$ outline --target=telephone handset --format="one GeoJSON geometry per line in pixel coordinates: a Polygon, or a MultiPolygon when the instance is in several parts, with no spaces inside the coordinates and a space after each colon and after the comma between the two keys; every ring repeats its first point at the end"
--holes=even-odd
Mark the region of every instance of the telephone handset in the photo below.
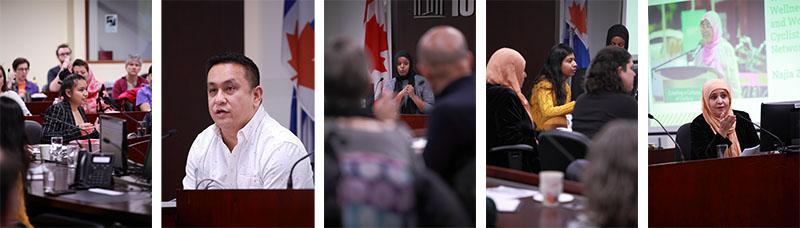
{"type": "Polygon", "coordinates": [[[78,156],[78,160],[75,177],[75,185],[78,188],[90,188],[97,187],[109,189],[113,187],[113,156],[106,154],[91,154],[82,149],[78,156]]]}

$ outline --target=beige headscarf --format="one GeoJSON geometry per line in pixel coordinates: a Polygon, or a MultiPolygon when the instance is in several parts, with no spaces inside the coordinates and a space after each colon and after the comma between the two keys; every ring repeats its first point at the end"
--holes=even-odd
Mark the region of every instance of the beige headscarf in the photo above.
{"type": "Polygon", "coordinates": [[[720,123],[722,119],[718,116],[713,115],[711,111],[711,105],[708,101],[710,94],[716,90],[721,89],[728,93],[728,108],[725,112],[729,115],[733,115],[732,102],[732,96],[731,89],[725,81],[721,79],[714,79],[704,83],[702,90],[702,96],[701,100],[702,104],[702,114],[705,120],[709,125],[714,133],[717,133],[726,137],[731,143],[731,145],[725,153],[727,157],[735,157],[740,156],[741,150],[736,131],[736,127],[735,122],[731,129],[727,132],[722,132],[720,128],[720,123]]]}
{"type": "Polygon", "coordinates": [[[520,53],[510,48],[501,48],[492,55],[487,65],[486,72],[488,83],[501,85],[509,88],[513,90],[522,104],[530,119],[532,122],[532,117],[528,108],[529,104],[527,100],[521,91],[521,84],[524,79],[524,73],[526,62],[520,53]]]}

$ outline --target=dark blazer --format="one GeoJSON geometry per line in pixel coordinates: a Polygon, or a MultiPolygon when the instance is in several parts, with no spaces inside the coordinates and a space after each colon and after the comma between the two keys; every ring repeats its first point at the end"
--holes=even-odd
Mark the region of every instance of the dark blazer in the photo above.
{"type": "Polygon", "coordinates": [[[582,133],[591,139],[598,132],[610,121],[618,119],[629,119],[636,120],[638,115],[637,110],[638,105],[636,100],[629,94],[608,92],[601,92],[597,93],[586,93],[580,96],[576,101],[573,111],[572,128],[574,131],[582,133]]]}
{"type": "MultiPolygon", "coordinates": [[[[691,124],[691,151],[694,159],[698,159],[717,158],[716,145],[723,144],[731,145],[730,140],[714,133],[701,114],[695,118],[691,124]]],[[[741,120],[739,116],[746,118],[749,120],[751,119],[748,113],[741,111],[733,110],[734,114],[737,115],[736,128],[736,133],[742,150],[759,145],[760,141],[754,126],[747,121],[741,120]]]]}
{"type": "MultiPolygon", "coordinates": [[[[61,136],[65,144],[73,140],[82,138],[86,136],[81,136],[80,129],[75,122],[70,106],[69,102],[64,101],[50,106],[44,113],[44,122],[42,132],[41,143],[50,143],[50,139],[53,137],[61,136]],[[71,125],[65,124],[67,123],[71,123],[71,125]]],[[[89,123],[89,122],[82,107],[78,107],[79,112],[84,122],[89,123]]],[[[88,136],[91,138],[99,138],[99,133],[95,130],[88,136]]]]}
{"type": "Polygon", "coordinates": [[[522,103],[519,99],[514,91],[504,86],[493,84],[487,84],[486,101],[487,106],[486,110],[487,152],[492,148],[500,146],[522,144],[530,145],[534,148],[534,152],[523,154],[524,160],[523,169],[530,171],[539,170],[537,147],[535,139],[535,128],[522,103]]]}

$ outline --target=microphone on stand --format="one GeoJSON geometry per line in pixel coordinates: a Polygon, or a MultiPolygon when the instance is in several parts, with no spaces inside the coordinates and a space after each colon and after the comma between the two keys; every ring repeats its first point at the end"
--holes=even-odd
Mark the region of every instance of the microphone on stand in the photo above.
{"type": "Polygon", "coordinates": [[[293,180],[292,175],[293,177],[293,171],[298,164],[303,160],[309,157],[314,154],[313,151],[312,153],[308,153],[308,154],[299,159],[295,162],[290,170],[290,174],[287,183],[287,189],[293,189],[293,180]]]}
{"type": "Polygon", "coordinates": [[[735,113],[734,114],[737,118],[738,119],[742,119],[746,122],[755,126],[759,128],[762,132],[766,132],[769,135],[777,140],[779,144],[776,148],[779,152],[783,153],[789,151],[784,142],[777,136],[768,130],[761,127],[760,125],[756,124],[749,119],[735,113]]]}
{"type": "MultiPolygon", "coordinates": [[[[71,123],[66,122],[57,118],[51,118],[48,120],[52,120],[66,125],[75,129],[77,129],[81,131],[85,131],[79,127],[78,127],[71,123]]],[[[89,134],[91,134],[91,132],[85,135],[85,138],[87,141],[87,143],[88,150],[91,154],[92,150],[91,139],[89,138],[89,134]]]]}
{"type": "Polygon", "coordinates": [[[681,161],[685,161],[684,152],[680,146],[674,139],[671,135],[666,129],[660,121],[653,116],[654,115],[648,113],[648,118],[651,119],[655,120],[661,127],[663,130],[667,135],[673,142],[676,147],[680,153],[680,155],[681,161]]]}

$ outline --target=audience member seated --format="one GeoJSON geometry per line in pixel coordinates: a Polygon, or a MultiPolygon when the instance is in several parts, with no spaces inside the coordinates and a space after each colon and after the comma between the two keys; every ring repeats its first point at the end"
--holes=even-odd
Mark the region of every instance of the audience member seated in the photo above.
{"type": "Polygon", "coordinates": [[[436,105],[428,118],[427,143],[423,153],[424,160],[427,166],[441,176],[458,194],[463,204],[467,209],[474,225],[475,213],[475,201],[476,125],[475,107],[476,91],[473,57],[463,33],[454,27],[446,26],[437,26],[428,30],[419,40],[417,50],[420,72],[427,78],[436,97],[436,105]]]}
{"type": "Polygon", "coordinates": [[[118,100],[120,95],[129,90],[140,87],[147,83],[146,79],[142,78],[137,74],[141,71],[142,61],[140,57],[131,55],[125,62],[125,67],[127,75],[123,76],[114,83],[112,93],[112,98],[118,100]]]}
{"type": "Polygon", "coordinates": [[[326,48],[325,65],[325,82],[327,86],[325,92],[325,150],[325,209],[326,215],[325,226],[366,227],[464,226],[470,225],[464,210],[455,195],[437,175],[428,170],[414,153],[411,147],[412,139],[410,131],[402,122],[396,122],[398,106],[393,99],[394,95],[389,91],[381,96],[374,107],[377,119],[361,106],[361,101],[369,89],[368,60],[363,50],[354,42],[344,39],[337,39],[326,48]],[[360,167],[374,167],[368,171],[360,167]]]}
{"type": "Polygon", "coordinates": [[[24,58],[20,57],[15,59],[12,63],[12,67],[14,72],[15,79],[13,83],[11,88],[21,97],[25,98],[32,94],[39,92],[39,86],[26,78],[30,70],[30,64],[28,60],[24,58]]]}
{"type": "Polygon", "coordinates": [[[60,44],[56,50],[56,56],[59,62],[59,64],[50,69],[47,74],[47,83],[43,89],[43,91],[58,92],[60,91],[60,85],[63,78],[58,76],[62,73],[62,71],[68,71],[71,58],[72,51],[70,47],[66,44],[60,44]]]}
{"type": "Polygon", "coordinates": [[[637,119],[637,101],[630,95],[636,74],[631,68],[633,66],[631,55],[624,49],[614,46],[601,49],[591,63],[585,84],[586,93],[577,98],[574,109],[572,129],[591,138],[607,123],[616,119],[637,119]]]}
{"type": "MultiPolygon", "coordinates": [[[[487,151],[499,146],[522,144],[537,148],[534,128],[529,113],[527,100],[521,91],[521,84],[526,76],[525,69],[526,62],[520,53],[512,49],[502,47],[491,56],[486,68],[487,88],[486,94],[487,98],[486,116],[487,124],[487,151]]],[[[531,153],[523,153],[523,170],[534,172],[540,170],[538,159],[538,155],[535,151],[531,153]]]]}
{"type": "Polygon", "coordinates": [[[609,123],[599,132],[589,148],[588,159],[589,163],[583,178],[585,185],[584,193],[587,198],[588,223],[578,227],[637,227],[637,122],[632,120],[617,120],[609,123]]]}
{"type": "Polygon", "coordinates": [[[27,109],[26,105],[22,98],[15,92],[9,89],[6,83],[8,81],[6,76],[5,69],[0,64],[0,97],[7,97],[17,102],[22,111],[25,116],[30,116],[31,112],[27,109]]]}
{"type": "Polygon", "coordinates": [[[574,75],[577,70],[577,66],[573,49],[565,44],[559,44],[552,47],[549,52],[545,61],[544,65],[535,81],[536,82],[531,92],[530,105],[530,112],[537,131],[545,131],[568,126],[566,115],[572,112],[574,107],[574,102],[571,97],[571,89],[567,80],[574,75]]]}
{"type": "Polygon", "coordinates": [[[718,158],[717,145],[728,145],[724,153],[724,157],[735,157],[740,155],[743,149],[754,147],[758,145],[760,141],[754,126],[746,121],[737,121],[737,118],[745,118],[750,121],[750,115],[743,111],[733,110],[732,105],[733,93],[725,80],[718,79],[708,81],[703,85],[702,92],[701,106],[702,114],[698,115],[691,124],[691,133],[692,157],[697,159],[718,158]]]}
{"type": "Polygon", "coordinates": [[[60,94],[64,100],[49,107],[45,112],[42,133],[42,143],[49,143],[51,138],[59,136],[62,137],[65,143],[70,141],[88,136],[95,139],[99,136],[98,132],[99,126],[96,119],[95,124],[89,123],[82,105],[87,95],[87,83],[85,78],[77,74],[72,74],[63,81],[60,94]]]}
{"type": "Polygon", "coordinates": [[[145,77],[148,83],[139,89],[136,96],[136,100],[135,105],[142,111],[151,111],[152,91],[152,67],[150,67],[145,77]]]}
{"type": "Polygon", "coordinates": [[[615,24],[608,29],[607,33],[606,46],[608,47],[613,46],[621,48],[628,50],[629,42],[629,33],[627,29],[624,25],[620,24],[615,24]]]}
{"type": "MultiPolygon", "coordinates": [[[[21,188],[19,182],[21,178],[19,174],[22,170],[21,165],[14,158],[10,158],[3,148],[0,148],[0,223],[0,227],[13,227],[17,225],[17,223],[21,223],[17,217],[19,209],[19,202],[25,198],[16,189],[21,188]]],[[[33,227],[31,226],[25,225],[25,227],[33,227]]]]}
{"type": "Polygon", "coordinates": [[[80,59],[76,59],[73,63],[68,66],[67,70],[61,71],[58,76],[55,82],[51,83],[51,87],[60,90],[62,81],[60,79],[65,78],[74,73],[83,76],[87,82],[87,96],[82,105],[83,109],[88,113],[92,114],[93,113],[103,112],[111,107],[102,100],[101,98],[105,91],[103,91],[104,85],[95,78],[94,74],[90,69],[88,63],[80,59]]]}
{"type": "MultiPolygon", "coordinates": [[[[27,215],[24,197],[24,181],[23,177],[27,174],[28,166],[31,161],[31,155],[28,146],[27,136],[25,133],[25,121],[20,107],[15,100],[5,97],[0,97],[0,126],[2,126],[2,134],[0,134],[0,156],[5,161],[3,166],[14,164],[19,169],[15,171],[3,169],[2,177],[3,185],[3,189],[2,193],[4,197],[12,197],[9,201],[5,199],[0,202],[4,204],[2,215],[5,216],[13,213],[13,220],[17,221],[27,227],[32,227],[30,223],[27,215]],[[7,204],[10,200],[13,205],[10,206],[17,209],[10,209],[6,211],[7,204]],[[8,179],[12,183],[5,183],[8,179]]],[[[7,224],[5,219],[3,219],[3,224],[7,224]]]]}
{"type": "Polygon", "coordinates": [[[384,82],[383,91],[392,91],[396,94],[394,98],[396,103],[400,104],[400,110],[401,114],[422,114],[429,113],[433,109],[434,95],[429,84],[424,77],[416,73],[414,67],[414,63],[409,53],[405,51],[398,51],[394,58],[396,65],[396,71],[394,71],[393,77],[384,82]]]}

